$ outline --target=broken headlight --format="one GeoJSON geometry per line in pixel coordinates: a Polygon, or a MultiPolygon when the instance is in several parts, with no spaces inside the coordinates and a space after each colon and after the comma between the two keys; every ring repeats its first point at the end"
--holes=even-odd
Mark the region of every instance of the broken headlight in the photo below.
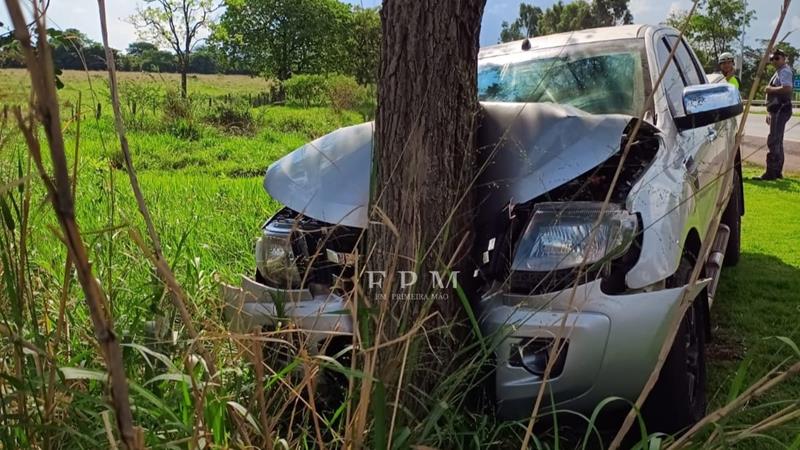
{"type": "Polygon", "coordinates": [[[269,284],[276,287],[293,288],[300,285],[301,279],[290,240],[291,228],[287,229],[280,223],[272,223],[264,228],[264,235],[256,241],[255,254],[256,265],[259,273],[269,284]]]}
{"type": "Polygon", "coordinates": [[[611,204],[601,214],[602,202],[560,202],[558,203],[540,203],[535,206],[531,219],[519,242],[512,266],[512,270],[542,272],[575,267],[585,263],[588,266],[614,259],[624,254],[630,246],[636,234],[637,228],[637,216],[622,209],[619,205],[611,204]]]}

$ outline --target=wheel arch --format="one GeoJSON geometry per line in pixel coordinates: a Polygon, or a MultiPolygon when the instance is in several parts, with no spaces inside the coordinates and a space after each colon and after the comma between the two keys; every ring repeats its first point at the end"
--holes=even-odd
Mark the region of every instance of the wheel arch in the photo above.
{"type": "MultiPolygon", "coordinates": [[[[688,256],[696,263],[698,263],[698,259],[702,246],[702,240],[699,233],[696,228],[691,228],[688,232],[684,241],[682,256],[688,256]]],[[[707,288],[704,288],[698,295],[694,302],[700,301],[703,309],[703,325],[707,341],[711,339],[711,329],[710,310],[708,302],[708,295],[707,288]]],[[[705,277],[705,264],[702,265],[699,278],[705,277]]]]}

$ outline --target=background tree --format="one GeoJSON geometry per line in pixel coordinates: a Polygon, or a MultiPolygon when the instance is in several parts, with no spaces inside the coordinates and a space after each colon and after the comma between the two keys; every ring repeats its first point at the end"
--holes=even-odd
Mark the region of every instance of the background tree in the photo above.
{"type": "Polygon", "coordinates": [[[524,39],[526,37],[524,32],[522,30],[519,22],[520,21],[516,20],[510,23],[504,20],[501,24],[501,30],[499,42],[503,43],[508,42],[524,39]]]}
{"type": "Polygon", "coordinates": [[[519,15],[517,19],[510,24],[504,21],[501,25],[501,31],[500,42],[507,42],[522,39],[526,37],[532,37],[539,34],[538,25],[540,19],[542,15],[542,11],[539,7],[531,5],[522,2],[519,7],[519,15]]]}
{"type": "MultiPolygon", "coordinates": [[[[741,86],[741,92],[744,93],[748,92],[755,77],[755,73],[761,58],[764,54],[769,41],[764,39],[759,40],[760,46],[756,48],[748,46],[744,49],[741,86]]],[[[793,69],[797,73],[795,65],[800,57],[800,50],[786,42],[780,42],[774,46],[784,51],[787,56],[787,62],[793,69]]],[[[761,78],[755,99],[764,99],[765,95],[764,88],[771,78],[775,71],[773,65],[767,65],[761,78]]]]}
{"type": "MultiPolygon", "coordinates": [[[[413,300],[393,299],[392,294],[401,292],[395,272],[401,270],[413,271],[420,277],[413,292],[427,294],[433,292],[429,270],[444,271],[449,261],[457,260],[459,244],[469,235],[473,211],[471,185],[475,172],[475,150],[474,133],[479,106],[477,99],[477,62],[481,18],[486,0],[385,0],[381,10],[383,39],[381,47],[373,172],[372,224],[368,231],[368,249],[374,249],[366,265],[373,270],[389,272],[379,303],[382,317],[388,321],[376,329],[382,330],[381,343],[403,333],[430,309],[437,310],[446,324],[462,317],[463,309],[454,291],[446,300],[430,302],[413,300]]],[[[439,340],[434,346],[439,357],[433,357],[427,346],[413,344],[406,367],[413,372],[402,381],[415,383],[422,391],[434,381],[431,375],[441,373],[441,367],[452,359],[453,346],[464,342],[439,340]]],[[[396,346],[381,352],[378,374],[388,389],[394,389],[398,370],[391,362],[393,351],[403,351],[396,346]]],[[[438,324],[425,323],[427,329],[438,324]]],[[[470,249],[468,244],[461,251],[470,249]]]]}
{"type": "Polygon", "coordinates": [[[215,37],[225,48],[229,58],[236,60],[260,73],[276,77],[282,80],[288,79],[293,73],[318,73],[344,71],[347,60],[343,43],[347,41],[352,20],[350,7],[336,0],[228,0],[218,27],[215,31],[215,37]]]}
{"type": "Polygon", "coordinates": [[[208,46],[197,47],[190,57],[189,66],[190,73],[207,74],[212,74],[221,72],[220,56],[215,48],[208,46]]]}
{"type": "Polygon", "coordinates": [[[629,0],[594,0],[591,4],[591,12],[594,19],[600,26],[610,26],[628,24],[633,23],[633,17],[629,9],[629,0]]]}
{"type": "Polygon", "coordinates": [[[502,22],[500,42],[506,42],[523,38],[527,36],[545,35],[591,28],[629,24],[633,22],[633,17],[629,9],[629,0],[594,0],[590,2],[583,0],[575,0],[565,4],[560,0],[543,11],[538,7],[522,3],[520,7],[519,17],[512,23],[502,22]]]}
{"type": "Polygon", "coordinates": [[[130,20],[137,26],[137,32],[140,38],[160,46],[169,46],[175,53],[181,78],[181,95],[186,98],[187,92],[187,73],[189,69],[190,56],[195,47],[202,39],[201,35],[210,28],[214,11],[219,7],[215,5],[215,0],[145,0],[146,8],[139,7],[130,20]]]}
{"type": "Polygon", "coordinates": [[[600,26],[593,18],[591,12],[591,4],[583,0],[576,0],[565,5],[560,1],[554,4],[543,12],[540,22],[540,33],[543,35],[585,29],[600,26]]]}
{"type": "Polygon", "coordinates": [[[125,58],[120,62],[126,70],[152,72],[175,72],[180,68],[174,54],[160,49],[156,45],[144,41],[132,42],[127,48],[125,58]]]}
{"type": "Polygon", "coordinates": [[[79,30],[72,28],[62,31],[54,30],[47,36],[51,47],[54,64],[60,69],[67,70],[103,70],[105,67],[105,51],[102,45],[92,40],[79,30]]]}
{"type": "Polygon", "coordinates": [[[347,58],[348,63],[347,74],[351,75],[361,84],[375,84],[377,77],[379,56],[380,56],[381,22],[378,8],[368,8],[354,7],[352,11],[351,23],[346,44],[347,58]]]}
{"type": "MultiPolygon", "coordinates": [[[[724,52],[733,52],[738,48],[741,31],[743,27],[747,28],[755,17],[755,10],[746,10],[746,4],[744,0],[703,0],[688,23],[685,34],[707,71],[713,71],[717,69],[717,56],[724,52]]],[[[674,11],[667,20],[668,24],[674,27],[678,27],[685,22],[688,11],[674,11]]]]}

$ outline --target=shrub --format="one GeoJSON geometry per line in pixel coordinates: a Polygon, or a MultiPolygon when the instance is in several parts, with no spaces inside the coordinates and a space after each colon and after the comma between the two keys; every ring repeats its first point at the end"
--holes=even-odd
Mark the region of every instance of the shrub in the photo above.
{"type": "Polygon", "coordinates": [[[296,75],[282,83],[284,88],[287,102],[307,107],[312,106],[322,106],[326,104],[327,100],[326,91],[327,93],[327,77],[324,75],[296,75]]]}
{"type": "Polygon", "coordinates": [[[363,88],[358,84],[354,78],[342,75],[336,75],[328,78],[326,82],[326,92],[330,105],[335,111],[350,110],[355,110],[362,100],[362,95],[363,88]]]}
{"type": "Polygon", "coordinates": [[[207,117],[207,121],[220,128],[228,132],[236,134],[252,134],[255,129],[255,121],[251,109],[247,103],[242,101],[238,101],[231,103],[219,103],[214,106],[211,112],[207,117]]]}
{"type": "Polygon", "coordinates": [[[346,111],[337,114],[327,108],[315,108],[303,109],[288,107],[272,107],[263,110],[264,133],[272,133],[289,134],[302,137],[303,140],[315,139],[341,127],[356,124],[362,121],[357,113],[346,111]]]}
{"type": "Polygon", "coordinates": [[[163,99],[162,108],[163,120],[162,125],[165,127],[166,131],[176,137],[187,140],[198,140],[201,136],[201,129],[195,121],[195,109],[196,105],[190,97],[183,98],[177,91],[172,90],[167,92],[163,99]]]}
{"type": "Polygon", "coordinates": [[[284,86],[287,103],[304,107],[315,106],[331,106],[336,112],[348,110],[357,111],[368,121],[373,118],[376,105],[376,99],[375,86],[371,85],[363,86],[358,84],[353,77],[344,75],[297,75],[284,82],[284,86]]]}
{"type": "Polygon", "coordinates": [[[158,84],[145,82],[126,80],[119,81],[119,88],[123,118],[128,128],[134,130],[146,130],[159,128],[160,121],[160,117],[156,117],[156,111],[159,110],[163,102],[164,93],[158,84]]]}
{"type": "Polygon", "coordinates": [[[174,136],[183,139],[192,141],[197,140],[201,137],[201,131],[192,120],[179,118],[168,123],[167,128],[168,132],[174,136]]]}
{"type": "Polygon", "coordinates": [[[171,90],[165,94],[162,106],[164,116],[167,122],[169,122],[180,119],[191,120],[193,117],[193,107],[191,99],[189,97],[183,98],[177,91],[171,90]]]}

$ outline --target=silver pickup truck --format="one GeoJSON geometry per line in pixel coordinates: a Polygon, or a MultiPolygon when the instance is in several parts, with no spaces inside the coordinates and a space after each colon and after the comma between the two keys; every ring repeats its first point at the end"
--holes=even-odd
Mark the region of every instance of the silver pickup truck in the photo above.
{"type": "MultiPolygon", "coordinates": [[[[474,251],[475,303],[484,333],[505,333],[496,353],[494,391],[500,416],[512,418],[529,415],[549,362],[553,366],[547,386],[558,407],[589,412],[606,397],[617,396],[634,400],[651,374],[682,295],[696,299],[681,323],[671,351],[646,406],[663,431],[677,430],[699,419],[705,413],[705,343],[710,329],[708,312],[723,262],[734,265],[739,258],[740,218],[744,211],[739,157],[734,138],[742,105],[738,90],[725,83],[710,83],[689,45],[670,27],[631,25],[546,36],[484,48],[479,55],[478,78],[481,118],[478,133],[480,174],[474,251]],[[717,214],[723,217],[699,283],[688,287],[690,273],[717,214]],[[611,184],[628,143],[631,147],[612,190],[611,184]],[[729,200],[723,212],[715,202],[721,190],[729,200]],[[556,353],[553,343],[558,334],[566,344],[556,353]],[[734,170],[733,181],[723,185],[725,171],[734,170]],[[609,190],[611,204],[599,214],[609,190]],[[642,116],[636,137],[630,134],[642,116]]],[[[268,194],[286,206],[264,224],[256,246],[255,278],[244,277],[241,287],[225,286],[226,316],[237,330],[268,329],[290,320],[309,333],[312,348],[335,331],[345,337],[340,345],[347,345],[354,325],[348,310],[348,290],[352,282],[356,240],[367,224],[373,125],[369,123],[337,130],[287,155],[270,166],[263,183],[268,194]]]]}

